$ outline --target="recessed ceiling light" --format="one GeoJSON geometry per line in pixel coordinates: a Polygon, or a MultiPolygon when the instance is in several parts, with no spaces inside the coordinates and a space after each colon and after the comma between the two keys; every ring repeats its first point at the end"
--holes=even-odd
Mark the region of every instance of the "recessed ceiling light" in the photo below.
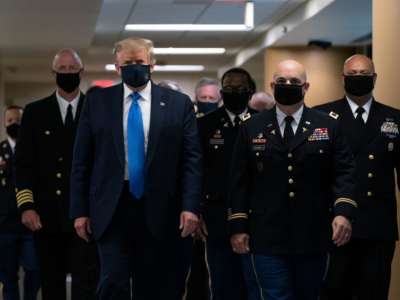
{"type": "Polygon", "coordinates": [[[129,24],[125,25],[125,30],[130,31],[251,31],[254,27],[254,2],[246,2],[244,12],[244,24],[129,24]]]}

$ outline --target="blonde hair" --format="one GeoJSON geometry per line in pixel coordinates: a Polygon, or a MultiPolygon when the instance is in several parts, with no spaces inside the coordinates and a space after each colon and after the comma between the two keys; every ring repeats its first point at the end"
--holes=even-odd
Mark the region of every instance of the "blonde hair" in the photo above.
{"type": "Polygon", "coordinates": [[[154,65],[156,62],[154,55],[154,45],[152,41],[148,39],[141,38],[135,37],[130,37],[115,43],[113,53],[117,54],[122,51],[132,51],[141,49],[145,49],[149,55],[150,61],[150,63],[154,65]]]}

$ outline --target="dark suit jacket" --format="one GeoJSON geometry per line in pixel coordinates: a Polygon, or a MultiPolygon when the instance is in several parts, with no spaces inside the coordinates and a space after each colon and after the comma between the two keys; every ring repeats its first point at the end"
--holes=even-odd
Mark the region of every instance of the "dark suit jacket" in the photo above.
{"type": "MultiPolygon", "coordinates": [[[[208,238],[228,238],[227,229],[227,208],[228,180],[233,148],[238,132],[238,128],[234,128],[224,106],[199,118],[198,117],[199,134],[203,152],[204,177],[203,181],[202,198],[202,215],[206,223],[209,235],[208,238]]],[[[250,118],[256,111],[250,109],[244,118],[250,118]]]]}
{"type": "MultiPolygon", "coordinates": [[[[18,208],[22,212],[28,209],[35,209],[40,216],[43,226],[42,231],[53,232],[72,232],[74,228],[69,216],[69,180],[72,160],[73,138],[65,129],[55,92],[50,96],[27,105],[23,115],[16,150],[16,177],[17,199],[18,208]]],[[[85,95],[81,94],[75,119],[75,123],[79,121],[79,116],[84,100],[85,95]]]]}
{"type": "Polygon", "coordinates": [[[354,168],[353,157],[338,129],[337,122],[325,114],[305,107],[303,114],[294,139],[289,147],[284,144],[278,126],[275,109],[257,114],[242,125],[233,151],[230,196],[231,209],[229,218],[231,233],[250,233],[251,252],[260,254],[273,255],[323,253],[328,249],[331,239],[331,223],[333,215],[343,215],[351,219],[356,204],[353,199],[354,182],[353,178],[354,168]]]}
{"type": "MultiPolygon", "coordinates": [[[[201,187],[201,154],[194,111],[190,99],[184,94],[160,87],[153,84],[152,88],[150,129],[145,168],[145,189],[143,202],[145,207],[145,218],[149,229],[158,239],[167,238],[171,232],[177,232],[180,211],[198,212],[201,187]]],[[[124,176],[125,160],[123,130],[123,84],[95,91],[87,97],[79,125],[74,152],[73,168],[71,179],[71,203],[70,214],[73,219],[88,215],[91,219],[91,223],[95,239],[99,239],[110,223],[124,186],[124,176]]]]}
{"type": "MultiPolygon", "coordinates": [[[[400,137],[399,133],[400,121],[400,111],[391,107],[382,104],[374,100],[372,103],[364,135],[361,140],[361,145],[357,145],[358,137],[361,133],[356,130],[355,119],[346,98],[315,107],[326,112],[337,119],[347,140],[353,151],[356,162],[356,181],[357,185],[355,199],[360,207],[356,212],[353,229],[353,237],[357,238],[377,240],[398,240],[396,192],[395,177],[394,171],[400,172],[400,137]]],[[[397,186],[400,182],[400,177],[397,175],[397,186]]]]}
{"type": "Polygon", "coordinates": [[[17,209],[15,190],[15,157],[10,144],[8,140],[5,140],[0,143],[0,157],[6,164],[4,169],[0,170],[0,233],[16,233],[27,232],[27,229],[22,225],[20,216],[17,209]]]}

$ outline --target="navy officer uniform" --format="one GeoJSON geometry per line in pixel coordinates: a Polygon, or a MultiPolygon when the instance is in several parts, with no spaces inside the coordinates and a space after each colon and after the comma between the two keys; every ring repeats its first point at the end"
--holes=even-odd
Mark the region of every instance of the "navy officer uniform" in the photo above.
{"type": "Polygon", "coordinates": [[[330,271],[328,274],[326,290],[329,296],[327,299],[349,299],[354,292],[362,299],[386,299],[388,294],[390,282],[391,264],[398,235],[396,195],[396,182],[399,186],[399,177],[395,180],[395,170],[399,173],[400,161],[400,137],[399,133],[400,119],[400,111],[378,102],[372,98],[361,107],[361,115],[365,124],[360,128],[357,123],[358,105],[346,97],[317,107],[316,108],[325,112],[338,121],[355,157],[356,167],[356,190],[355,199],[359,206],[354,219],[352,239],[349,244],[335,250],[332,258],[330,271]]]}
{"type": "Polygon", "coordinates": [[[66,297],[66,277],[68,273],[72,273],[72,299],[93,299],[97,281],[97,255],[93,244],[88,244],[79,238],[74,231],[73,224],[69,217],[70,190],[69,186],[72,161],[72,152],[78,121],[85,96],[81,92],[69,105],[56,91],[50,96],[27,105],[22,118],[21,127],[16,150],[16,175],[17,205],[21,213],[30,210],[36,211],[40,217],[42,228],[34,233],[34,239],[38,254],[41,272],[42,290],[43,299],[61,299],[66,297]]]}
{"type": "Polygon", "coordinates": [[[4,284],[3,293],[4,300],[20,300],[19,294],[18,277],[19,267],[22,266],[24,270],[24,299],[31,300],[35,300],[40,286],[39,265],[37,259],[33,241],[32,233],[21,223],[21,219],[17,209],[15,190],[15,140],[10,137],[0,143],[0,161],[4,163],[4,167],[0,169],[0,272],[0,282],[4,284]]]}
{"type": "Polygon", "coordinates": [[[230,204],[229,215],[230,231],[232,235],[243,233],[249,234],[249,246],[253,267],[264,296],[269,297],[269,292],[281,293],[277,299],[317,299],[326,261],[326,254],[331,242],[332,231],[331,224],[333,216],[344,216],[351,220],[356,203],[352,199],[354,185],[353,176],[354,165],[351,154],[335,121],[323,113],[303,106],[292,116],[286,116],[278,107],[255,115],[241,126],[233,154],[230,188],[230,204]],[[283,128],[288,128],[292,126],[294,135],[288,142],[284,140],[283,128]],[[274,264],[275,275],[270,274],[269,267],[274,264]],[[281,273],[282,268],[292,270],[289,276],[285,271],[281,273]],[[292,123],[298,124],[297,129],[292,123]]]}

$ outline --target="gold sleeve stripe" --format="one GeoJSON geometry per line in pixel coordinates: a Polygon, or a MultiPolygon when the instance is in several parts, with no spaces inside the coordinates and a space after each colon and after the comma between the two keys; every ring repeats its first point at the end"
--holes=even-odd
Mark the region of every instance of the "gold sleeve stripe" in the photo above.
{"type": "Polygon", "coordinates": [[[32,191],[28,189],[23,189],[25,190],[17,191],[17,197],[21,196],[19,195],[28,194],[33,195],[33,192],[32,191]]]}
{"type": "Polygon", "coordinates": [[[246,216],[234,216],[232,217],[231,217],[227,220],[230,221],[237,219],[248,219],[248,217],[246,216]]]}
{"type": "Polygon", "coordinates": [[[18,203],[25,200],[32,200],[32,196],[30,195],[25,195],[17,198],[17,203],[18,203]]]}
{"type": "Polygon", "coordinates": [[[238,219],[239,218],[248,219],[248,215],[245,213],[237,213],[230,215],[228,218],[228,220],[238,219]]]}
{"type": "Polygon", "coordinates": [[[32,203],[33,203],[33,200],[29,199],[22,201],[17,203],[18,208],[19,207],[24,204],[29,202],[32,203]]]}
{"type": "Polygon", "coordinates": [[[355,207],[357,208],[358,207],[357,203],[353,200],[348,198],[338,198],[335,202],[334,206],[335,204],[335,206],[340,203],[346,203],[350,204],[355,207]]]}

